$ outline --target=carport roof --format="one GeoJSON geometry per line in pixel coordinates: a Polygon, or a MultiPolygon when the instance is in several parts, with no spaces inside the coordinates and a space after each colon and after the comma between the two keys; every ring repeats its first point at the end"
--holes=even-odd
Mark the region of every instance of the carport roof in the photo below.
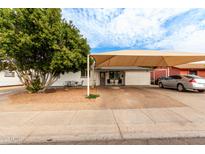
{"type": "Polygon", "coordinates": [[[174,66],[191,62],[201,61],[205,60],[205,54],[203,53],[183,52],[172,52],[152,50],[119,50],[121,51],[116,51],[100,53],[94,53],[90,55],[95,59],[96,65],[96,67],[101,67],[122,66],[143,66],[147,67],[166,66],[174,66]]]}
{"type": "Polygon", "coordinates": [[[101,71],[149,71],[150,69],[151,68],[140,67],[134,66],[130,66],[128,67],[98,67],[94,70],[101,71]]]}

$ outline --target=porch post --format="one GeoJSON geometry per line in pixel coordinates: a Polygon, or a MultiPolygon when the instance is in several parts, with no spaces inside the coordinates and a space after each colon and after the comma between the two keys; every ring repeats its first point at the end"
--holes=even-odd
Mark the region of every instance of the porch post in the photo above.
{"type": "Polygon", "coordinates": [[[154,84],[155,86],[155,70],[153,70],[153,74],[154,84]]]}
{"type": "Polygon", "coordinates": [[[167,76],[170,76],[170,67],[168,65],[167,72],[167,76]]]}
{"type": "Polygon", "coordinates": [[[89,57],[90,57],[88,53],[87,58],[87,96],[91,95],[90,94],[90,75],[89,73],[90,69],[89,71],[90,67],[90,61],[89,57]]]}

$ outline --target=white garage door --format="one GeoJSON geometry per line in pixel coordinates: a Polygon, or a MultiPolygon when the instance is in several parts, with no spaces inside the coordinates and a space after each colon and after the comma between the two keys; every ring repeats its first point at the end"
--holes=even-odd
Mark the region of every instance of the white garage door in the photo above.
{"type": "Polygon", "coordinates": [[[150,85],[150,72],[138,71],[129,71],[125,72],[125,85],[150,85]]]}

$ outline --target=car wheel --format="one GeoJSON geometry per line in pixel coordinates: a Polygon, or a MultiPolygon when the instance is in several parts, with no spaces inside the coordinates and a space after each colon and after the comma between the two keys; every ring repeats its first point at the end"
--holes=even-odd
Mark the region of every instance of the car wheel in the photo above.
{"type": "Polygon", "coordinates": [[[204,92],[205,90],[198,90],[198,92],[204,92]]]}
{"type": "Polygon", "coordinates": [[[182,84],[178,84],[177,89],[179,92],[185,91],[185,89],[183,85],[182,84]]]}
{"type": "Polygon", "coordinates": [[[160,88],[164,88],[163,84],[160,82],[159,81],[159,86],[160,88]]]}

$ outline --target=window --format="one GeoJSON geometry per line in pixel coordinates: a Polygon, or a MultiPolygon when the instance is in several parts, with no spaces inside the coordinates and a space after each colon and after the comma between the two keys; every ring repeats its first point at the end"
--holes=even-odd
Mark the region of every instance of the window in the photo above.
{"type": "Polygon", "coordinates": [[[171,78],[175,79],[182,79],[182,77],[178,75],[176,75],[171,78]]]}
{"type": "Polygon", "coordinates": [[[114,72],[109,72],[109,77],[110,79],[114,79],[114,72]]]}
{"type": "Polygon", "coordinates": [[[172,80],[174,78],[171,76],[167,77],[166,76],[166,80],[172,80]]]}
{"type": "Polygon", "coordinates": [[[189,74],[192,75],[197,75],[197,71],[195,70],[189,70],[189,74]]]}
{"type": "MultiPolygon", "coordinates": [[[[87,70],[85,69],[86,70],[81,70],[81,78],[86,78],[87,76],[87,70]]],[[[89,74],[90,76],[90,71],[89,74]]]]}
{"type": "Polygon", "coordinates": [[[112,79],[119,79],[120,77],[120,72],[116,71],[115,72],[111,71],[110,73],[109,71],[109,78],[112,79]]]}
{"type": "Polygon", "coordinates": [[[4,77],[15,77],[15,72],[6,70],[5,73],[4,77]]]}
{"type": "Polygon", "coordinates": [[[170,76],[169,79],[169,80],[174,79],[182,79],[182,77],[178,75],[172,75],[174,76],[170,76]]]}

